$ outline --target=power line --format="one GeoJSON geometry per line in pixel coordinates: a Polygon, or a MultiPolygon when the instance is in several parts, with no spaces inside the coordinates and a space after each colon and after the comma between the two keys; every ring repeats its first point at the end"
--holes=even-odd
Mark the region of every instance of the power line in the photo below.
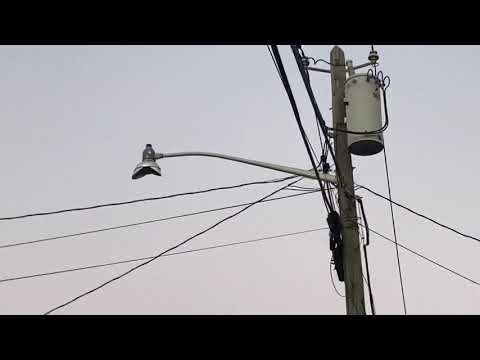
{"type": "Polygon", "coordinates": [[[359,189],[362,188],[379,197],[385,200],[390,202],[395,205],[404,209],[437,225],[441,227],[449,230],[455,233],[464,237],[469,238],[478,242],[480,242],[480,239],[476,237],[465,234],[461,232],[439,222],[431,218],[416,211],[415,211],[408,207],[392,200],[372,190],[365,186],[361,185],[357,185],[359,189]]]}
{"type": "MultiPolygon", "coordinates": [[[[0,249],[20,246],[68,238],[84,236],[85,235],[108,231],[125,228],[133,227],[153,223],[166,221],[186,217],[213,212],[236,208],[252,204],[252,202],[239,204],[195,212],[187,213],[168,217],[133,223],[110,227],[103,228],[82,232],[34,240],[22,242],[0,245],[0,249]]],[[[298,194],[283,196],[265,200],[260,203],[263,203],[280,200],[311,194],[319,191],[318,188],[298,194]]]]}
{"type": "Polygon", "coordinates": [[[293,53],[296,60],[297,66],[301,75],[310,100],[315,113],[316,118],[320,125],[322,131],[325,138],[325,142],[331,155],[334,162],[338,177],[340,182],[342,182],[342,175],[336,159],[335,154],[331,145],[329,139],[327,126],[322,116],[317,103],[308,77],[308,73],[305,69],[297,46],[292,45],[291,48],[293,53]]]}
{"type": "MultiPolygon", "coordinates": [[[[134,262],[152,259],[154,256],[145,257],[112,262],[67,269],[33,274],[0,279],[0,283],[15,281],[32,278],[50,276],[63,273],[73,272],[97,268],[103,267],[107,267],[134,262]]],[[[260,242],[266,240],[297,235],[325,230],[329,230],[326,226],[325,228],[318,228],[308,229],[300,231],[275,235],[249,240],[217,245],[213,246],[194,249],[165,254],[164,256],[171,256],[204,251],[218,248],[235,246],[250,243],[260,242]]],[[[480,286],[480,283],[427,257],[401,244],[397,244],[403,249],[450,272],[455,275],[460,277],[472,283],[480,286]]],[[[369,226],[369,231],[386,240],[394,244],[395,242],[384,235],[375,231],[369,226]]],[[[360,223],[359,224],[362,228],[366,227],[360,223]]],[[[343,297],[343,295],[339,293],[337,289],[338,294],[343,297]]]]}
{"type": "Polygon", "coordinates": [[[367,284],[369,295],[370,304],[372,315],[376,315],[374,303],[373,293],[371,285],[370,273],[368,259],[367,247],[370,243],[370,239],[369,228],[366,216],[364,207],[363,202],[360,198],[357,198],[357,202],[360,204],[360,208],[366,232],[366,239],[367,237],[366,243],[363,244],[364,255],[365,265],[367,276],[367,284]]]}
{"type": "MultiPolygon", "coordinates": [[[[433,264],[446,270],[457,276],[462,278],[476,285],[480,285],[480,283],[454,270],[448,267],[443,265],[436,261],[431,259],[424,255],[403,245],[399,243],[398,242],[398,246],[409,252],[414,254],[427,261],[433,263],[433,264]]],[[[370,227],[369,230],[373,233],[386,240],[394,244],[395,244],[395,241],[378,232],[377,232],[370,227]]],[[[363,227],[365,227],[361,224],[358,224],[363,227]]]]}
{"type": "Polygon", "coordinates": [[[283,84],[283,80],[279,70],[277,62],[276,62],[269,45],[267,45],[267,48],[274,64],[276,68],[277,74],[278,74],[280,79],[282,82],[283,84]]]}
{"type": "MultiPolygon", "coordinates": [[[[32,278],[48,276],[65,273],[97,268],[104,267],[108,267],[123,264],[153,259],[154,255],[149,257],[145,257],[125,260],[106,263],[59,270],[49,272],[26,275],[0,279],[0,283],[20,280],[32,278]]],[[[309,233],[329,229],[326,227],[322,228],[312,229],[307,230],[263,237],[251,240],[235,242],[200,248],[176,252],[163,255],[165,256],[170,256],[198,252],[220,248],[258,242],[267,240],[293,236],[296,235],[309,233]]]]}
{"type": "MultiPolygon", "coordinates": [[[[48,276],[62,273],[85,270],[102,267],[106,267],[145,260],[152,259],[153,256],[149,257],[139,258],[100,264],[68,269],[43,273],[0,279],[0,283],[38,277],[48,276]]],[[[319,228],[317,229],[309,229],[301,231],[283,234],[261,238],[245,241],[236,242],[201,248],[166,254],[163,256],[170,256],[219,248],[239,245],[243,244],[256,242],[283,237],[287,237],[299,234],[302,234],[324,230],[329,228],[319,228]]],[[[464,279],[472,283],[480,286],[480,283],[427,257],[418,252],[407,247],[401,244],[397,244],[403,249],[450,272],[455,275],[464,279]]],[[[378,236],[394,244],[394,241],[382,234],[377,232],[370,227],[369,230],[378,236]]],[[[362,228],[366,227],[360,223],[359,224],[362,228]]]]}
{"type": "Polygon", "coordinates": [[[4,217],[0,218],[0,221],[19,219],[30,217],[50,215],[71,212],[81,211],[107,207],[118,206],[142,202],[159,200],[172,198],[190,195],[194,195],[206,193],[221,190],[225,190],[238,188],[253,185],[267,184],[276,183],[295,178],[296,176],[291,176],[282,178],[270,180],[245,183],[231,186],[220,187],[203,190],[173,194],[164,196],[139,199],[129,201],[100,204],[91,206],[74,208],[45,212],[27,214],[18,216],[4,217]]]}
{"type": "Polygon", "coordinates": [[[388,164],[387,159],[385,145],[383,152],[387,183],[389,196],[389,202],[391,214],[392,224],[395,243],[396,255],[401,289],[403,305],[404,310],[404,314],[407,315],[406,303],[405,298],[403,279],[402,274],[399,254],[398,249],[398,244],[396,231],[395,220],[392,201],[391,200],[392,196],[391,195],[391,188],[388,168],[388,164]]]}
{"type": "MultiPolygon", "coordinates": [[[[301,54],[301,56],[302,62],[304,66],[308,66],[309,65],[309,61],[308,60],[310,59],[314,61],[314,65],[316,63],[315,59],[311,57],[307,57],[301,47],[302,46],[297,46],[297,48],[301,54]]],[[[317,117],[315,121],[318,133],[320,143],[322,151],[322,155],[329,155],[327,154],[329,153],[325,154],[325,150],[321,134],[321,131],[319,121],[317,117]]],[[[308,80],[309,84],[310,82],[310,77],[308,73],[308,71],[306,71],[306,76],[308,80]]]]}
{"type": "MultiPolygon", "coordinates": [[[[269,50],[282,82],[285,88],[285,89],[290,89],[291,93],[291,89],[288,80],[287,76],[283,67],[283,63],[281,59],[280,55],[278,51],[278,47],[276,47],[276,49],[275,58],[269,48],[269,50]],[[284,72],[280,71],[280,67],[279,65],[280,63],[283,70],[283,71],[284,72]]],[[[317,164],[321,164],[314,148],[305,132],[303,132],[305,135],[304,141],[308,142],[307,148],[307,152],[309,148],[313,154],[317,164]]],[[[289,98],[293,109],[295,103],[295,108],[296,106],[295,101],[293,97],[293,93],[292,92],[293,105],[289,95],[289,98]]],[[[288,94],[288,90],[287,91],[287,96],[288,94]]],[[[295,110],[294,108],[294,112],[295,114],[295,110]]],[[[321,138],[320,141],[321,143],[321,138]]]]}
{"type": "Polygon", "coordinates": [[[333,255],[329,263],[329,269],[331,282],[335,292],[337,293],[337,295],[343,298],[345,298],[345,295],[342,295],[338,290],[335,284],[332,273],[332,265],[334,265],[334,264],[333,255]]]}
{"type": "Polygon", "coordinates": [[[320,191],[319,189],[311,188],[312,189],[295,188],[288,188],[284,190],[287,191],[297,191],[310,193],[308,192],[316,191],[314,192],[320,191]]]}
{"type": "Polygon", "coordinates": [[[284,86],[286,91],[298,126],[311,163],[321,189],[322,194],[324,202],[326,206],[328,212],[332,212],[332,206],[327,198],[326,193],[313,157],[309,142],[308,137],[303,127],[293,93],[288,80],[279,51],[276,45],[271,47],[280,72],[282,77],[284,86]]]}
{"type": "Polygon", "coordinates": [[[162,256],[167,253],[181,246],[195,238],[206,233],[221,224],[237,216],[259,202],[263,201],[279,192],[285,188],[294,184],[302,180],[303,179],[298,179],[284,186],[265,196],[253,203],[245,207],[233,214],[226,217],[205,229],[197,233],[176,245],[171,247],[152,258],[107,281],[96,287],[88,291],[83,293],[68,301],[60,305],[53,308],[44,314],[47,315],[76,301],[96,291],[113,282],[146,265],[162,256]]]}
{"type": "MultiPolygon", "coordinates": [[[[367,243],[368,245],[370,240],[369,231],[368,234],[368,241],[366,242],[365,239],[365,235],[363,229],[363,227],[360,227],[360,230],[362,243],[364,250],[364,255],[365,265],[368,270],[368,262],[367,258],[366,243],[367,243]]],[[[363,280],[364,278],[364,282],[369,288],[369,296],[371,308],[371,314],[374,315],[376,314],[374,303],[372,295],[370,280],[367,280],[363,274],[362,273],[363,280]]],[[[360,221],[359,226],[361,223],[361,219],[358,221],[360,221]]]]}
{"type": "Polygon", "coordinates": [[[297,189],[304,190],[308,191],[319,190],[318,188],[303,186],[300,186],[294,185],[295,186],[291,186],[287,189],[297,189]]]}

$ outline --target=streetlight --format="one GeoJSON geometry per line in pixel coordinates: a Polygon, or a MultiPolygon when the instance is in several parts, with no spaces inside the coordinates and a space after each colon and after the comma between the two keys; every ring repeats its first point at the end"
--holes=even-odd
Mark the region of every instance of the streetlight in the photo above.
{"type": "MultiPolygon", "coordinates": [[[[147,144],[142,154],[142,161],[136,167],[133,172],[132,179],[138,179],[150,174],[154,175],[161,176],[161,170],[156,161],[157,159],[172,157],[194,156],[213,157],[238,162],[246,164],[270,169],[303,177],[313,179],[317,179],[315,172],[312,170],[306,170],[279,165],[253,160],[216,153],[204,152],[190,152],[168,153],[155,153],[155,152],[151,144],[147,144]]],[[[327,182],[334,183],[338,183],[335,175],[320,173],[320,179],[327,182]]]]}

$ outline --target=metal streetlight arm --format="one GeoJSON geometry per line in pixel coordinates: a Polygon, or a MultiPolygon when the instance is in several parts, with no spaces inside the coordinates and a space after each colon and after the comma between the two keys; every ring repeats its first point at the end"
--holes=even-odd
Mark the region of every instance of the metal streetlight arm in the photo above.
{"type": "MultiPolygon", "coordinates": [[[[194,156],[214,157],[242,163],[274,170],[295,175],[304,177],[312,179],[316,179],[315,171],[299,169],[280,165],[278,165],[264,162],[236,157],[222,154],[206,152],[178,152],[176,153],[155,153],[155,159],[158,159],[171,157],[194,156]]],[[[336,176],[328,174],[320,173],[320,179],[327,182],[333,183],[337,183],[336,176]]]]}

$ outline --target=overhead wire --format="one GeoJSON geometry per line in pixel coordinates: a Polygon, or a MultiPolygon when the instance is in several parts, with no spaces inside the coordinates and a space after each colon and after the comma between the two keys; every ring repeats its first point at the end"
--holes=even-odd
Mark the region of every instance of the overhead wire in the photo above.
{"type": "Polygon", "coordinates": [[[297,186],[292,186],[286,189],[287,190],[292,190],[294,189],[299,190],[310,191],[315,191],[313,190],[321,191],[318,188],[297,186]]]}
{"type": "Polygon", "coordinates": [[[313,157],[308,138],[303,127],[295,100],[283,64],[277,45],[273,45],[272,48],[273,54],[278,66],[283,82],[286,91],[298,126],[303,140],[311,163],[319,184],[322,194],[323,199],[328,212],[332,211],[332,205],[330,204],[325,192],[325,189],[321,179],[313,157]]]}
{"type": "Polygon", "coordinates": [[[358,198],[357,197],[357,201],[360,206],[362,216],[366,234],[366,241],[363,245],[364,255],[365,266],[367,277],[367,286],[369,294],[369,298],[372,315],[376,314],[374,302],[373,292],[372,290],[370,272],[368,260],[367,247],[370,243],[370,239],[369,228],[366,216],[362,199],[358,198]]]}
{"type": "Polygon", "coordinates": [[[293,45],[292,44],[291,49],[294,55],[298,68],[303,80],[304,85],[306,89],[316,117],[317,121],[318,121],[325,139],[325,143],[331,155],[334,162],[339,180],[342,182],[342,175],[335,156],[332,146],[328,140],[329,136],[327,126],[322,116],[317,103],[308,77],[308,73],[305,68],[302,62],[298,47],[293,45]]]}
{"type": "Polygon", "coordinates": [[[320,59],[316,59],[312,57],[307,57],[304,52],[301,46],[300,45],[296,45],[299,51],[301,52],[302,58],[309,60],[312,60],[314,65],[315,65],[320,61],[332,66],[336,66],[338,65],[333,65],[329,62],[326,60],[319,58],[320,59]]]}
{"type": "Polygon", "coordinates": [[[234,189],[247,186],[265,184],[278,183],[298,177],[296,176],[290,176],[288,177],[263,181],[258,181],[229,186],[226,186],[194,191],[174,194],[156,197],[152,197],[127,201],[99,204],[91,206],[72,208],[46,212],[32,213],[23,215],[6,217],[0,217],[0,221],[19,219],[30,217],[51,215],[56,214],[89,210],[107,207],[118,206],[143,202],[161,200],[190,195],[194,195],[223,190],[234,189]]]}
{"type": "Polygon", "coordinates": [[[266,45],[273,62],[276,68],[277,74],[278,74],[280,79],[282,82],[283,84],[283,80],[277,63],[274,57],[269,45],[266,45]]]}
{"type": "MultiPolygon", "coordinates": [[[[305,192],[312,192],[312,190],[303,189],[293,188],[288,188],[284,190],[290,191],[305,192]]],[[[317,191],[314,192],[320,191],[318,188],[317,191]]]]}
{"type": "MultiPolygon", "coordinates": [[[[402,244],[398,243],[398,246],[403,249],[439,267],[450,272],[451,273],[472,283],[480,286],[480,282],[476,281],[471,278],[464,275],[453,269],[441,264],[437,261],[433,260],[417,251],[413,250],[402,244]]],[[[380,233],[376,231],[370,227],[369,230],[374,234],[394,244],[395,244],[395,241],[380,233]]],[[[363,226],[362,223],[358,225],[363,226]]]]}
{"type": "MultiPolygon", "coordinates": [[[[215,208],[172,216],[139,222],[104,228],[96,229],[88,231],[45,238],[28,241],[5,244],[0,245],[0,249],[27,245],[51,241],[61,239],[77,237],[102,232],[133,227],[176,219],[214,212],[232,209],[252,204],[251,202],[215,208]]],[[[266,199],[260,203],[263,203],[291,198],[306,195],[320,191],[319,189],[312,189],[314,190],[304,192],[299,194],[290,195],[272,198],[273,199],[266,199]]]]}
{"type": "Polygon", "coordinates": [[[197,237],[204,234],[223,223],[239,215],[253,206],[258,203],[265,200],[291,185],[293,185],[303,179],[298,179],[280,188],[245,207],[231,215],[224,218],[203,230],[193,235],[179,243],[161,252],[152,258],[146,261],[111,279],[88,291],[84,292],[68,301],[51,309],[44,314],[47,315],[53,312],[71,304],[88,295],[97,291],[111,283],[120,279],[140,268],[147,265],[164,255],[187,243],[197,237]]]}
{"type": "Polygon", "coordinates": [[[396,253],[398,271],[402,295],[403,306],[404,310],[404,314],[407,315],[406,303],[405,298],[404,286],[401,268],[400,258],[398,250],[398,245],[396,229],[394,213],[393,206],[391,199],[392,198],[391,193],[390,177],[389,176],[388,165],[385,145],[383,150],[387,183],[389,196],[389,202],[391,215],[393,232],[394,236],[396,253]]]}
{"type": "Polygon", "coordinates": [[[365,186],[361,185],[357,185],[359,189],[364,189],[373,194],[399,207],[412,213],[413,214],[425,219],[441,227],[449,230],[463,237],[469,238],[478,242],[480,242],[480,239],[476,237],[463,233],[449,226],[443,224],[431,218],[416,211],[389,198],[376,192],[365,186]]]}
{"type": "MultiPolygon", "coordinates": [[[[47,276],[92,269],[106,267],[153,259],[154,255],[153,256],[145,257],[98,264],[65,269],[41,273],[38,273],[26,275],[16,276],[0,279],[0,283],[47,276]]],[[[328,229],[328,226],[323,228],[319,228],[275,235],[267,236],[250,240],[228,243],[181,251],[169,253],[164,255],[165,256],[181,255],[182,254],[192,253],[221,248],[241,245],[250,243],[254,243],[272,239],[276,239],[315,232],[328,229]]]]}
{"type": "MultiPolygon", "coordinates": [[[[104,267],[108,267],[128,263],[152,259],[154,256],[138,258],[100,264],[67,269],[43,273],[39,273],[0,279],[0,282],[9,282],[31,278],[49,276],[64,273],[104,267]]],[[[176,252],[163,255],[166,256],[170,256],[188,253],[204,251],[217,248],[234,246],[244,244],[251,242],[258,242],[279,237],[285,237],[324,230],[328,230],[328,228],[315,228],[294,232],[250,240],[224,244],[200,248],[176,252]]],[[[480,286],[480,282],[474,280],[469,277],[458,272],[426,256],[399,243],[399,247],[455,275],[476,285],[480,286]]],[[[369,227],[369,231],[383,239],[395,244],[395,241],[369,227]]],[[[365,227],[362,223],[358,223],[361,228],[365,227]]]]}
{"type": "MultiPolygon", "coordinates": [[[[329,152],[327,150],[327,146],[326,142],[330,140],[327,137],[325,140],[325,145],[322,138],[322,132],[320,122],[317,116],[315,116],[315,122],[321,147],[321,160],[320,162],[323,167],[323,172],[328,173],[330,169],[330,165],[327,163],[328,157],[329,152]]],[[[334,211],[335,209],[335,203],[332,195],[331,186],[328,182],[326,185],[326,191],[330,202],[332,205],[334,211]]],[[[307,58],[302,50],[299,46],[299,51],[301,51],[303,58],[307,58]]],[[[310,88],[311,86],[310,77],[307,77],[310,88]]],[[[312,59],[314,58],[309,58],[312,59]]]]}
{"type": "MultiPolygon", "coordinates": [[[[276,68],[278,74],[281,81],[284,86],[287,86],[285,80],[280,71],[279,66],[276,59],[275,58],[269,45],[267,45],[267,47],[273,62],[276,68]]],[[[307,138],[308,146],[309,146],[311,150],[316,161],[316,163],[320,163],[320,161],[313,146],[312,145],[308,137],[307,138]]]]}
{"type": "MultiPolygon", "coordinates": [[[[364,228],[361,226],[362,220],[360,216],[359,222],[360,238],[362,246],[364,246],[366,242],[366,239],[364,231],[363,232],[364,228]]],[[[367,287],[367,291],[368,289],[369,284],[367,280],[367,279],[363,273],[362,271],[362,276],[365,284],[367,287]]],[[[371,314],[374,315],[374,312],[372,306],[371,307],[371,314]]],[[[364,255],[364,260],[365,258],[365,253],[364,255]]]]}

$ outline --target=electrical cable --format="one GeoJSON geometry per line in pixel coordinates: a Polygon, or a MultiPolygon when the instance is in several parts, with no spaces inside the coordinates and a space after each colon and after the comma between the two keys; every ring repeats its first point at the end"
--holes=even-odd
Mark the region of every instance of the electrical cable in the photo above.
{"type": "Polygon", "coordinates": [[[404,314],[407,315],[406,305],[405,298],[403,280],[401,269],[400,259],[398,250],[398,246],[396,230],[394,213],[393,209],[393,205],[391,201],[391,190],[387,159],[386,154],[386,150],[385,145],[383,151],[384,155],[384,159],[386,175],[388,189],[389,197],[389,202],[391,215],[393,232],[395,241],[396,256],[397,260],[397,265],[398,269],[401,288],[404,311],[404,314]]]}
{"type": "MultiPolygon", "coordinates": [[[[68,269],[49,272],[47,273],[41,273],[0,279],[0,282],[8,282],[31,278],[47,276],[63,273],[78,271],[102,267],[106,267],[145,260],[152,259],[154,256],[141,258],[131,259],[101,264],[68,269]]],[[[455,275],[476,285],[480,286],[480,283],[427,257],[418,252],[407,247],[401,244],[397,244],[403,249],[455,275]]],[[[277,238],[277,236],[271,236],[273,237],[268,237],[232,243],[223,244],[214,246],[201,248],[166,254],[164,256],[178,255],[193,252],[198,252],[223,247],[228,247],[253,242],[257,242],[265,240],[277,238]]],[[[319,231],[329,229],[327,228],[320,228],[316,229],[309,229],[301,231],[278,235],[278,237],[287,237],[293,235],[319,231]]],[[[395,242],[384,235],[375,231],[370,226],[369,231],[382,238],[394,244],[395,242]]],[[[359,223],[360,227],[364,228],[363,224],[359,223]]]]}
{"type": "Polygon", "coordinates": [[[319,190],[318,188],[307,187],[293,186],[286,189],[287,190],[293,190],[293,189],[297,190],[312,191],[316,190],[320,191],[319,190]]]}
{"type": "Polygon", "coordinates": [[[317,164],[321,162],[320,161],[313,146],[312,145],[308,137],[306,139],[308,143],[308,145],[310,148],[312,152],[314,157],[317,164]]]}
{"type": "Polygon", "coordinates": [[[320,59],[315,60],[314,58],[314,65],[315,65],[319,62],[323,62],[331,66],[338,66],[345,67],[342,65],[334,65],[329,62],[329,61],[322,59],[318,58],[320,59]]]}
{"type": "Polygon", "coordinates": [[[345,295],[342,295],[338,290],[336,287],[333,277],[332,272],[332,265],[334,265],[333,255],[329,263],[329,269],[331,281],[333,287],[335,292],[340,296],[340,297],[345,298],[345,295]]]}
{"type": "Polygon", "coordinates": [[[298,177],[299,176],[290,176],[282,178],[270,180],[245,183],[231,186],[227,186],[214,188],[203,190],[188,192],[180,193],[169,195],[157,197],[153,197],[128,201],[111,203],[101,204],[85,207],[73,208],[54,211],[37,213],[28,214],[24,215],[7,217],[1,217],[0,221],[9,220],[20,219],[30,217],[50,215],[71,212],[81,211],[102,208],[107,207],[118,206],[136,203],[149,201],[153,201],[178,197],[189,195],[194,195],[206,193],[221,190],[235,189],[238,188],[252,185],[267,184],[282,182],[288,180],[298,177]]]}
{"type": "Polygon", "coordinates": [[[433,223],[441,227],[449,230],[455,233],[464,237],[469,238],[478,242],[480,242],[480,239],[476,237],[465,234],[449,226],[443,224],[431,218],[416,211],[415,211],[408,207],[392,200],[372,190],[365,186],[361,185],[357,185],[359,189],[364,189],[377,196],[399,207],[412,213],[433,223]]]}
{"type": "MultiPolygon", "coordinates": [[[[285,87],[287,86],[284,78],[283,78],[281,73],[279,69],[279,66],[271,50],[269,45],[267,45],[270,55],[275,66],[278,74],[282,83],[285,87]]],[[[317,163],[320,163],[319,159],[310,141],[307,136],[307,139],[308,145],[313,153],[314,156],[317,163]]]]}
{"type": "MultiPolygon", "coordinates": [[[[318,134],[318,139],[319,137],[320,144],[322,151],[322,155],[326,157],[326,156],[325,155],[324,145],[321,133],[321,128],[319,122],[317,118],[315,118],[315,122],[318,134]]],[[[314,59],[310,57],[311,58],[306,57],[303,51],[299,45],[298,49],[301,51],[302,55],[302,59],[312,59],[314,62],[315,60],[314,59]]],[[[308,71],[306,73],[309,84],[310,82],[310,77],[308,71]]],[[[326,160],[326,158],[325,157],[325,162],[326,160]]]]}
{"type": "MultiPolygon", "coordinates": [[[[112,262],[66,269],[53,271],[42,273],[38,273],[27,275],[17,276],[0,279],[0,283],[20,280],[32,278],[42,277],[65,273],[73,272],[97,268],[104,267],[108,267],[128,263],[148,260],[153,258],[153,256],[145,257],[125,260],[112,262]]],[[[220,248],[240,245],[249,243],[253,243],[267,240],[293,236],[296,235],[309,233],[329,229],[326,227],[324,228],[320,228],[281,234],[258,238],[251,240],[235,242],[211,246],[176,252],[163,255],[166,256],[180,255],[182,254],[198,252],[220,248]]]]}
{"type": "Polygon", "coordinates": [[[278,65],[276,62],[269,45],[267,45],[267,48],[269,52],[273,62],[276,68],[278,74],[280,78],[283,84],[283,80],[279,70],[278,65]]]}
{"type": "Polygon", "coordinates": [[[332,194],[332,187],[331,189],[330,184],[325,185],[327,186],[327,193],[330,200],[332,204],[333,210],[336,211],[335,203],[334,198],[334,196],[332,194]]]}
{"type": "MultiPolygon", "coordinates": [[[[328,156],[327,147],[331,154],[334,162],[337,173],[337,177],[342,184],[343,179],[335,157],[335,155],[331,144],[329,140],[328,129],[322,116],[315,99],[308,74],[309,73],[305,70],[305,66],[299,53],[301,50],[303,58],[305,55],[299,46],[291,46],[292,51],[294,55],[306,89],[308,94],[315,113],[317,128],[319,132],[319,136],[321,140],[320,128],[325,138],[325,149],[322,143],[322,162],[326,162],[328,156]]],[[[328,190],[328,198],[332,205],[331,209],[335,211],[335,207],[330,190],[330,186],[327,185],[328,190]]]]}
{"type": "MultiPolygon", "coordinates": [[[[324,135],[326,144],[334,162],[337,174],[338,184],[340,189],[344,188],[343,183],[343,178],[335,156],[335,154],[329,141],[328,129],[322,117],[312,89],[308,74],[305,68],[305,64],[302,60],[299,50],[299,46],[291,45],[291,49],[295,58],[298,68],[303,80],[304,85],[306,89],[316,116],[317,122],[320,126],[324,135]]],[[[330,229],[330,249],[332,252],[336,270],[339,280],[343,282],[344,281],[343,250],[343,232],[341,220],[339,215],[335,210],[331,204],[328,210],[327,224],[328,222],[330,229]]],[[[323,189],[322,190],[322,194],[324,198],[328,198],[323,189]]],[[[322,157],[322,164],[326,166],[326,160],[322,157]]]]}
{"type": "Polygon", "coordinates": [[[317,187],[300,186],[299,186],[292,186],[286,189],[287,190],[291,189],[304,190],[306,191],[321,190],[317,187]]]}
{"type": "Polygon", "coordinates": [[[357,198],[357,202],[359,203],[366,233],[366,243],[363,244],[364,255],[365,265],[367,276],[367,284],[369,295],[370,304],[372,315],[376,315],[373,295],[371,284],[370,272],[368,260],[367,247],[370,243],[370,239],[369,230],[368,224],[364,208],[363,201],[359,198],[357,198]]]}
{"type": "MultiPolygon", "coordinates": [[[[361,218],[359,219],[360,231],[360,237],[362,246],[366,245],[365,244],[365,236],[361,222],[361,218]]],[[[368,290],[368,282],[364,274],[362,272],[362,278],[363,276],[364,283],[367,287],[368,290]]],[[[374,315],[374,310],[373,312],[374,307],[371,306],[371,314],[374,315]]],[[[364,260],[365,258],[365,251],[364,253],[364,260]]]]}
{"type": "MultiPolygon", "coordinates": [[[[236,208],[252,204],[252,202],[246,203],[205,210],[196,212],[182,214],[168,217],[133,223],[110,227],[103,228],[82,232],[34,240],[0,245],[0,249],[20,246],[68,238],[84,236],[85,235],[108,231],[132,227],[153,223],[166,221],[186,217],[202,214],[236,208]]],[[[311,194],[319,191],[319,189],[315,189],[308,192],[298,194],[283,196],[265,200],[260,203],[263,203],[280,200],[311,194]]]]}
{"type": "Polygon", "coordinates": [[[154,257],[105,282],[98,286],[92,289],[81,294],[70,300],[47,311],[44,315],[47,315],[76,301],[94,292],[99,290],[109,284],[150,263],[169,252],[181,246],[195,238],[206,233],[214,228],[227,221],[239,215],[243,212],[247,210],[251,207],[260,202],[265,200],[279,192],[285,188],[294,184],[302,180],[303,179],[298,179],[280,188],[245,207],[233,214],[226,217],[205,229],[191,236],[185,240],[163,251],[154,257]]]}
{"type": "MultiPolygon", "coordinates": [[[[321,160],[320,164],[322,165],[324,173],[328,173],[330,169],[330,165],[327,163],[328,155],[328,151],[326,151],[327,146],[326,143],[324,144],[322,137],[321,125],[317,117],[315,117],[315,122],[321,147],[321,160]]],[[[327,183],[326,186],[327,190],[327,194],[330,202],[332,205],[334,211],[335,209],[335,202],[333,201],[330,184],[327,183]]],[[[303,58],[306,58],[304,52],[299,48],[302,54],[303,58]]],[[[311,87],[310,77],[308,76],[309,86],[311,87]]],[[[329,141],[327,137],[324,142],[329,141]]],[[[318,157],[317,160],[318,163],[318,157]]]]}
{"type": "MultiPolygon", "coordinates": [[[[284,190],[290,191],[305,192],[312,192],[312,190],[300,189],[292,188],[288,188],[284,190]]],[[[319,190],[317,189],[317,191],[321,191],[319,190]]]]}
{"type": "Polygon", "coordinates": [[[324,202],[328,212],[332,212],[332,205],[330,204],[325,192],[324,186],[320,178],[319,172],[316,167],[312,152],[309,146],[308,138],[303,127],[295,100],[285,71],[277,45],[273,45],[272,48],[273,53],[281,74],[286,92],[288,97],[293,111],[303,140],[309,157],[314,171],[316,175],[322,194],[324,202]]]}
{"type": "Polygon", "coordinates": [[[328,139],[328,129],[319,109],[319,108],[312,90],[310,82],[308,78],[308,72],[306,71],[301,59],[301,55],[299,53],[298,47],[292,45],[291,48],[297,63],[297,66],[299,70],[309,97],[313,108],[315,113],[316,118],[320,125],[322,131],[325,138],[325,142],[330,152],[336,168],[338,177],[341,182],[342,178],[339,167],[336,160],[335,154],[331,145],[328,139]]]}
{"type": "MultiPolygon", "coordinates": [[[[399,243],[398,242],[398,246],[403,249],[413,254],[418,256],[423,259],[431,263],[448,271],[453,274],[466,280],[476,285],[480,286],[480,282],[478,282],[454,270],[443,265],[436,261],[431,259],[424,255],[401,244],[399,243]]],[[[369,230],[373,233],[382,238],[394,244],[395,244],[395,241],[376,231],[370,227],[369,230]]],[[[360,224],[358,225],[362,226],[364,225],[360,224]]]]}

